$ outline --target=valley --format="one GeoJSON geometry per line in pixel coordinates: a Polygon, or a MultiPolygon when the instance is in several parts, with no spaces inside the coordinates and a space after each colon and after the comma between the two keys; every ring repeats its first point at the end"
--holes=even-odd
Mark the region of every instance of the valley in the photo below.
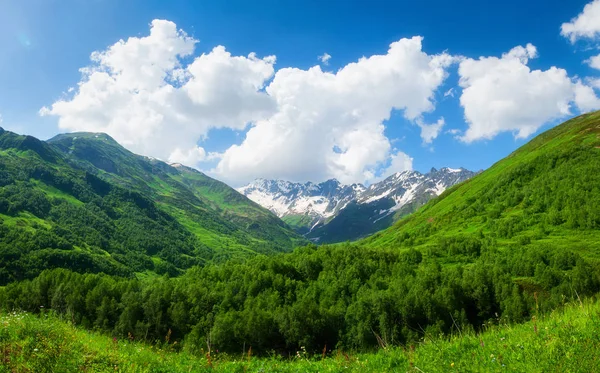
{"type": "Polygon", "coordinates": [[[49,373],[92,372],[155,373],[216,372],[232,373],[453,372],[600,372],[600,0],[550,1],[286,1],[0,0],[0,373],[49,373]]]}

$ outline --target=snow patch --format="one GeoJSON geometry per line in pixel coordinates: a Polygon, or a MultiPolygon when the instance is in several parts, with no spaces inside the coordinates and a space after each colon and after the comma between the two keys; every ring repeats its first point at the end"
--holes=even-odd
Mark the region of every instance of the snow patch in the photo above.
{"type": "Polygon", "coordinates": [[[274,198],[273,196],[258,190],[254,190],[246,195],[249,199],[262,206],[270,210],[276,214],[280,218],[284,216],[288,211],[291,203],[280,198],[274,198]]]}
{"type": "Polygon", "coordinates": [[[360,203],[365,204],[371,203],[378,200],[388,196],[389,195],[394,191],[394,188],[384,191],[384,192],[374,196],[370,197],[367,199],[360,202],[360,203]]]}

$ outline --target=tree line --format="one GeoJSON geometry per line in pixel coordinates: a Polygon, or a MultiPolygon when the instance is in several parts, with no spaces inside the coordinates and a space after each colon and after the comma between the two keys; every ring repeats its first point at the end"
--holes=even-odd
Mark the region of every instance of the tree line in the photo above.
{"type": "Polygon", "coordinates": [[[210,347],[225,351],[238,352],[246,345],[258,352],[292,352],[301,347],[314,351],[335,347],[361,349],[408,343],[423,337],[480,328],[487,321],[522,321],[539,312],[547,311],[575,299],[596,294],[600,288],[598,269],[576,253],[538,244],[523,250],[517,247],[498,250],[486,239],[472,239],[447,242],[448,252],[478,252],[472,263],[465,262],[454,265],[442,265],[439,258],[426,255],[416,250],[375,250],[353,244],[317,247],[312,245],[296,249],[292,254],[254,257],[250,259],[192,268],[176,279],[167,276],[144,280],[99,274],[80,274],[64,269],[47,270],[34,279],[10,284],[0,290],[0,302],[5,310],[20,309],[32,312],[51,309],[77,325],[109,333],[120,338],[127,337],[150,341],[162,341],[167,334],[183,348],[197,352],[210,347]]]}

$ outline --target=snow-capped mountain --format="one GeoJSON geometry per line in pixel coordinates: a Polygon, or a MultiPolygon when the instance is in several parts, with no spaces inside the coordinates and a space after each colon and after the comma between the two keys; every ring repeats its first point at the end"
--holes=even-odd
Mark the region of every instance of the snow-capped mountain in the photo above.
{"type": "Polygon", "coordinates": [[[361,184],[344,185],[333,179],[317,184],[311,182],[303,183],[294,183],[287,181],[258,179],[243,187],[238,189],[238,191],[257,203],[266,208],[298,228],[310,228],[320,221],[330,218],[344,208],[367,189],[361,184]]]}
{"type": "Polygon", "coordinates": [[[472,177],[475,173],[464,168],[454,169],[445,167],[439,170],[433,168],[429,173],[423,174],[417,171],[406,171],[394,174],[379,182],[366,187],[360,184],[344,185],[333,179],[318,184],[310,183],[294,183],[286,181],[259,179],[237,190],[252,200],[273,212],[289,224],[308,237],[323,242],[333,242],[359,238],[389,226],[398,217],[411,213],[430,199],[439,195],[449,187],[472,177]]]}

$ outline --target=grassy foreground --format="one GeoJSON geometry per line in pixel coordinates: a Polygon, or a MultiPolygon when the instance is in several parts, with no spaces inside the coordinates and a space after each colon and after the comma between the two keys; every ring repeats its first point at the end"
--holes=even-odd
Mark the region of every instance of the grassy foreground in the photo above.
{"type": "Polygon", "coordinates": [[[375,353],[357,354],[341,351],[328,352],[326,357],[309,355],[302,351],[289,358],[276,357],[258,358],[247,352],[242,356],[228,356],[214,351],[210,356],[197,356],[188,352],[176,352],[177,346],[166,342],[159,346],[120,340],[78,329],[53,316],[38,316],[22,313],[1,314],[0,319],[0,372],[212,372],[388,372],[594,372],[600,370],[600,302],[568,305],[563,309],[519,325],[496,325],[490,322],[484,333],[477,335],[471,332],[461,331],[450,337],[427,337],[414,347],[382,349],[375,353]]]}

